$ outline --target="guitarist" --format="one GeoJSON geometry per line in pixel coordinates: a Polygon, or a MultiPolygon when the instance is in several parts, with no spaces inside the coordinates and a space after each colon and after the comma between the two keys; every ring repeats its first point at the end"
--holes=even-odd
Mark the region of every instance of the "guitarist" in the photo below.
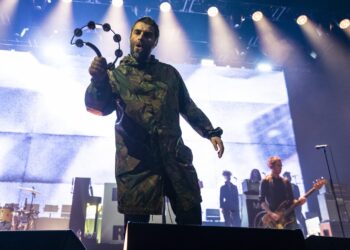
{"type": "Polygon", "coordinates": [[[295,200],[292,190],[291,184],[289,180],[280,176],[282,168],[282,162],[280,157],[276,156],[271,156],[268,160],[267,164],[271,170],[271,173],[264,178],[260,186],[260,197],[261,207],[267,212],[263,219],[264,226],[268,228],[294,229],[298,229],[298,225],[295,218],[294,210],[288,214],[284,214],[280,212],[280,207],[282,203],[287,205],[287,207],[296,204],[301,205],[306,202],[306,198],[303,196],[295,200]],[[269,221],[270,223],[265,222],[269,221]]]}

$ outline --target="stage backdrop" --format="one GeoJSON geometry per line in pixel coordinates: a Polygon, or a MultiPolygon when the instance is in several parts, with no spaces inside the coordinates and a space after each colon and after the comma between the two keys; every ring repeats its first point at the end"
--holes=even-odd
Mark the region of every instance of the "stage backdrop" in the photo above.
{"type": "MultiPolygon", "coordinates": [[[[34,199],[34,203],[40,203],[41,210],[45,204],[63,205],[72,203],[72,178],[77,177],[91,177],[95,196],[103,196],[103,183],[114,182],[114,129],[115,113],[103,118],[86,112],[84,104],[84,94],[89,81],[88,67],[92,57],[66,56],[63,62],[48,63],[37,59],[33,54],[26,52],[0,51],[0,202],[2,207],[5,203],[19,203],[22,207],[26,198],[29,203],[31,197],[29,192],[19,189],[19,187],[34,188],[40,192],[34,199]]],[[[304,191],[298,156],[296,152],[294,136],[283,72],[262,73],[254,70],[224,67],[193,65],[175,65],[182,75],[193,99],[209,117],[215,127],[220,126],[224,131],[225,155],[219,160],[210,142],[196,134],[183,119],[181,123],[185,143],[192,148],[194,155],[194,162],[199,178],[203,183],[202,193],[203,197],[203,212],[207,208],[219,208],[219,190],[224,181],[222,174],[223,170],[230,170],[233,174],[233,181],[242,193],[241,182],[248,177],[251,170],[256,167],[264,174],[270,172],[265,162],[270,155],[280,155],[284,164],[283,171],[291,171],[295,183],[304,191]]]]}

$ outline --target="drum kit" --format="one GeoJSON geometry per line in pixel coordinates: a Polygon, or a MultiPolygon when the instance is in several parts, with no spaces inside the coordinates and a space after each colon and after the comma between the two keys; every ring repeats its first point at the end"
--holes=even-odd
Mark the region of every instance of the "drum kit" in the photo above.
{"type": "Polygon", "coordinates": [[[40,193],[32,187],[33,188],[22,187],[18,187],[19,189],[31,194],[31,201],[29,205],[26,198],[23,208],[20,208],[18,204],[11,203],[4,206],[0,208],[0,231],[16,231],[35,230],[35,222],[38,217],[39,212],[33,205],[33,201],[36,195],[40,193]]]}

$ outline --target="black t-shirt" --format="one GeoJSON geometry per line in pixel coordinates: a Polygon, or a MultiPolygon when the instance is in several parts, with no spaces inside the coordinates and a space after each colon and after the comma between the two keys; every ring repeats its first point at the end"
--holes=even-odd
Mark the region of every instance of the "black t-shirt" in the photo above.
{"type": "Polygon", "coordinates": [[[275,211],[283,201],[288,201],[291,205],[294,199],[294,198],[291,185],[290,182],[286,179],[280,178],[282,177],[275,178],[270,175],[266,177],[265,177],[261,183],[260,190],[260,201],[263,202],[263,201],[267,202],[271,211],[275,211]]]}

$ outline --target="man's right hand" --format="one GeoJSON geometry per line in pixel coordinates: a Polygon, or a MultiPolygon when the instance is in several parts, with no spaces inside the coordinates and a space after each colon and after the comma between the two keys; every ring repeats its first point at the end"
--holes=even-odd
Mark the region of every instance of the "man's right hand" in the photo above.
{"type": "Polygon", "coordinates": [[[100,82],[104,80],[108,76],[107,73],[107,62],[105,58],[103,57],[95,57],[91,64],[89,68],[89,72],[92,77],[96,82],[100,82]]]}
{"type": "Polygon", "coordinates": [[[272,212],[270,212],[269,215],[272,220],[277,221],[279,220],[281,216],[279,214],[272,212]]]}

